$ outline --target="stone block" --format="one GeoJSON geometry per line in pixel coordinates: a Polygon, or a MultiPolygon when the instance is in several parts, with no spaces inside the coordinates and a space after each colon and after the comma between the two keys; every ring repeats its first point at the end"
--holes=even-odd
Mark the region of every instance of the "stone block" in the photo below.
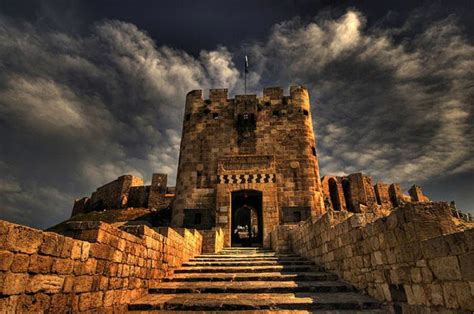
{"type": "Polygon", "coordinates": [[[471,293],[469,284],[465,282],[456,282],[452,285],[454,286],[457,302],[461,309],[470,311],[474,311],[474,298],[472,294],[471,293]]]}
{"type": "Polygon", "coordinates": [[[71,274],[74,269],[74,261],[70,259],[57,258],[54,260],[53,267],[53,273],[56,273],[64,275],[71,274]]]}
{"type": "Polygon", "coordinates": [[[427,292],[429,295],[430,302],[432,305],[439,306],[443,306],[444,304],[444,299],[442,286],[439,284],[431,284],[427,285],[427,292]]]}
{"type": "Polygon", "coordinates": [[[67,237],[63,237],[63,242],[60,256],[63,258],[70,258],[72,254],[72,248],[74,243],[74,239],[67,237]]]}
{"type": "Polygon", "coordinates": [[[441,236],[421,242],[422,252],[423,252],[423,256],[428,259],[432,258],[441,257],[449,255],[449,249],[448,245],[443,236],[441,236]]]}
{"type": "Polygon", "coordinates": [[[81,253],[81,258],[80,256],[81,261],[84,261],[88,259],[90,254],[90,252],[91,244],[87,242],[82,242],[81,253]]]}
{"type": "Polygon", "coordinates": [[[43,240],[43,236],[42,231],[19,225],[13,225],[13,227],[10,227],[7,236],[5,245],[8,250],[12,251],[25,253],[30,254],[36,253],[41,245],[43,240]]]}
{"type": "Polygon", "coordinates": [[[79,301],[78,305],[79,307],[79,311],[84,312],[89,310],[92,309],[93,304],[92,303],[91,293],[89,292],[87,293],[83,293],[79,295],[79,301]]]}
{"type": "Polygon", "coordinates": [[[66,313],[68,309],[72,308],[71,307],[71,303],[72,297],[71,299],[70,295],[64,294],[55,294],[51,296],[51,303],[49,311],[52,313],[66,313]]]}
{"type": "Polygon", "coordinates": [[[461,271],[459,265],[458,260],[456,256],[446,256],[448,257],[443,257],[432,259],[428,261],[429,266],[435,277],[440,280],[461,280],[461,271]]]}
{"type": "Polygon", "coordinates": [[[28,274],[14,273],[6,273],[1,294],[6,295],[12,295],[24,293],[25,291],[26,286],[28,278],[28,274]]]}
{"type": "Polygon", "coordinates": [[[106,291],[104,295],[103,304],[104,307],[111,307],[114,303],[114,296],[115,290],[108,290],[110,291],[106,291]]]}
{"type": "Polygon", "coordinates": [[[452,255],[458,255],[467,252],[468,248],[468,246],[466,242],[465,233],[463,232],[456,232],[458,233],[449,234],[444,236],[446,242],[449,248],[449,254],[452,255]]]}
{"type": "Polygon", "coordinates": [[[32,295],[23,295],[19,296],[17,307],[17,312],[22,313],[42,313],[48,310],[50,303],[50,297],[43,293],[39,293],[32,295]]]}
{"type": "Polygon", "coordinates": [[[422,267],[421,269],[422,279],[424,283],[431,283],[433,280],[433,274],[429,268],[427,267],[422,267]]]}
{"type": "MultiPolygon", "coordinates": [[[[404,291],[405,291],[408,304],[416,304],[415,301],[415,297],[411,288],[411,285],[404,285],[404,291]]],[[[369,293],[370,295],[370,292],[369,293]]]]}
{"type": "Polygon", "coordinates": [[[68,293],[73,292],[74,285],[75,281],[75,276],[66,276],[64,277],[63,292],[68,293]]]}
{"type": "Polygon", "coordinates": [[[71,258],[74,259],[79,259],[81,258],[82,242],[80,241],[74,240],[72,244],[71,253],[71,258]]]}
{"type": "Polygon", "coordinates": [[[25,254],[15,254],[12,265],[11,264],[10,270],[13,272],[19,273],[20,272],[26,272],[28,271],[29,261],[29,255],[25,254]]]}
{"type": "Polygon", "coordinates": [[[59,276],[55,275],[47,275],[40,274],[30,277],[27,288],[27,292],[34,293],[41,292],[53,294],[51,293],[58,293],[62,291],[64,282],[64,277],[59,276]]]}
{"type": "Polygon", "coordinates": [[[4,297],[0,298],[0,313],[14,313],[18,312],[16,310],[19,297],[20,296],[14,295],[12,296],[4,297]]]}
{"type": "Polygon", "coordinates": [[[90,256],[94,257],[98,259],[112,260],[113,254],[113,248],[105,244],[93,243],[92,242],[90,249],[90,256]]]}
{"type": "Polygon", "coordinates": [[[2,251],[4,250],[0,251],[0,271],[8,271],[13,261],[14,254],[8,251],[2,251]]]}
{"type": "Polygon", "coordinates": [[[465,230],[464,233],[466,239],[466,243],[470,251],[474,251],[474,228],[472,228],[465,230]]]}
{"type": "Polygon", "coordinates": [[[459,307],[459,305],[457,301],[456,290],[455,286],[453,282],[444,282],[443,284],[442,282],[443,294],[446,308],[455,309],[459,307]]]}
{"type": "Polygon", "coordinates": [[[93,276],[89,276],[85,275],[83,276],[77,276],[74,281],[74,291],[77,292],[86,292],[91,291],[92,286],[93,282],[93,276]]]}
{"type": "Polygon", "coordinates": [[[46,232],[44,233],[43,234],[43,242],[39,249],[40,253],[44,254],[45,255],[59,256],[61,252],[62,246],[63,241],[64,241],[63,237],[60,236],[54,233],[46,232]]]}
{"type": "Polygon", "coordinates": [[[411,304],[428,305],[429,303],[428,299],[425,292],[423,285],[417,284],[415,284],[411,286],[411,287],[413,294],[412,293],[413,298],[411,304]]]}
{"type": "Polygon", "coordinates": [[[474,251],[460,255],[459,256],[459,264],[461,268],[461,275],[464,281],[465,280],[470,281],[474,281],[474,251]]]}
{"type": "Polygon", "coordinates": [[[414,283],[421,283],[423,281],[422,278],[421,269],[419,268],[412,268],[411,271],[411,281],[414,283]]]}
{"type": "Polygon", "coordinates": [[[92,258],[89,258],[88,260],[82,263],[81,274],[87,274],[91,275],[95,273],[97,265],[97,260],[92,258]]]}
{"type": "Polygon", "coordinates": [[[43,256],[34,254],[36,255],[30,255],[30,261],[28,269],[29,272],[34,273],[49,273],[51,270],[52,265],[53,261],[53,258],[49,256],[43,256]]]}

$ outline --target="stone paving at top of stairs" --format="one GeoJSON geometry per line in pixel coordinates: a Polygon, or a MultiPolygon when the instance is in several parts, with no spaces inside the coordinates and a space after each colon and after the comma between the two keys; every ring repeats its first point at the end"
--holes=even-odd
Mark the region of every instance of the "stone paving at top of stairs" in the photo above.
{"type": "Polygon", "coordinates": [[[246,311],[250,313],[257,311],[261,312],[289,310],[315,311],[325,313],[338,313],[342,312],[353,313],[380,313],[380,303],[370,297],[357,293],[353,287],[338,280],[338,276],[323,271],[308,261],[291,254],[280,255],[270,251],[256,248],[228,248],[217,254],[204,254],[194,258],[175,271],[173,276],[164,279],[162,283],[149,288],[149,294],[129,304],[129,311],[203,311],[207,312],[220,311],[246,311]]]}

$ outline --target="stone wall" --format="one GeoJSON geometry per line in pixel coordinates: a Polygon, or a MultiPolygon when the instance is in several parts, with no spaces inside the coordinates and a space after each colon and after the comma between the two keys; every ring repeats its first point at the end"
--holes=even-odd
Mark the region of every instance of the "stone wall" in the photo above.
{"type": "Polygon", "coordinates": [[[474,311],[474,230],[472,224],[466,224],[452,217],[449,206],[444,203],[411,203],[393,211],[389,216],[377,219],[375,215],[370,213],[352,214],[345,212],[327,213],[314,222],[310,220],[295,226],[279,226],[271,233],[273,249],[282,252],[292,251],[313,261],[328,270],[337,273],[341,278],[380,300],[390,302],[410,312],[446,310],[451,313],[458,311],[474,311]]]}
{"type": "Polygon", "coordinates": [[[175,196],[173,187],[167,187],[167,174],[153,174],[151,185],[145,187],[141,178],[130,175],[124,175],[119,177],[115,180],[100,187],[89,197],[85,197],[75,200],[71,216],[92,211],[97,211],[107,209],[117,209],[133,207],[151,208],[160,209],[172,206],[175,196]]]}
{"type": "Polygon", "coordinates": [[[203,237],[203,243],[202,252],[205,253],[217,253],[221,251],[224,247],[224,233],[222,229],[220,228],[214,228],[211,230],[200,230],[201,233],[203,237]]]}
{"type": "Polygon", "coordinates": [[[145,294],[150,284],[168,275],[183,263],[201,252],[202,237],[198,231],[165,229],[156,231],[145,226],[127,226],[126,232],[101,222],[72,222],[68,224],[67,236],[60,235],[6,222],[0,220],[0,313],[19,312],[73,312],[115,310],[119,312],[125,311],[128,302],[145,294]]]}
{"type": "Polygon", "coordinates": [[[130,188],[136,186],[142,186],[144,181],[140,178],[130,175],[123,175],[115,180],[100,187],[91,195],[90,201],[90,205],[89,205],[92,210],[101,210],[105,208],[121,208],[125,206],[128,200],[128,193],[130,188]]]}
{"type": "Polygon", "coordinates": [[[127,207],[132,207],[141,208],[139,207],[147,208],[148,206],[148,202],[150,191],[150,186],[137,186],[135,187],[131,187],[129,191],[128,196],[127,207]]]}
{"type": "Polygon", "coordinates": [[[334,176],[324,176],[321,180],[323,193],[327,210],[335,210],[333,211],[346,210],[356,213],[373,212],[379,215],[384,214],[393,207],[397,207],[404,203],[417,202],[429,202],[429,197],[423,194],[421,186],[413,185],[408,192],[409,195],[403,193],[399,184],[394,183],[390,185],[380,182],[374,185],[371,177],[360,173],[355,173],[344,177],[334,176]]]}

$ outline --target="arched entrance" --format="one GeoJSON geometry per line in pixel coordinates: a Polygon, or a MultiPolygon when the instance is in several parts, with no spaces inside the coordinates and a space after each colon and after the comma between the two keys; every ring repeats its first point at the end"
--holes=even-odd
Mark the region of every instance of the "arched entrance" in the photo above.
{"type": "Polygon", "coordinates": [[[263,233],[262,197],[262,192],[254,190],[241,190],[232,192],[231,222],[232,243],[231,241],[232,246],[258,246],[262,245],[263,233]]]}

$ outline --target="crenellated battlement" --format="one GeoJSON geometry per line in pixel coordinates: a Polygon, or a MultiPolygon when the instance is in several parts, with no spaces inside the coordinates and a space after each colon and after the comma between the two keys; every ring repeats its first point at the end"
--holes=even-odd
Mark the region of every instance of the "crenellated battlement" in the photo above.
{"type": "Polygon", "coordinates": [[[217,102],[226,102],[248,100],[269,101],[283,101],[284,98],[295,100],[299,100],[303,98],[309,98],[308,91],[304,86],[297,85],[295,86],[291,86],[289,95],[285,95],[282,87],[265,87],[262,92],[262,96],[258,96],[257,94],[236,94],[233,99],[229,97],[227,88],[215,89],[209,89],[207,98],[204,98],[204,92],[202,89],[189,91],[187,95],[187,100],[190,101],[217,102]]]}

